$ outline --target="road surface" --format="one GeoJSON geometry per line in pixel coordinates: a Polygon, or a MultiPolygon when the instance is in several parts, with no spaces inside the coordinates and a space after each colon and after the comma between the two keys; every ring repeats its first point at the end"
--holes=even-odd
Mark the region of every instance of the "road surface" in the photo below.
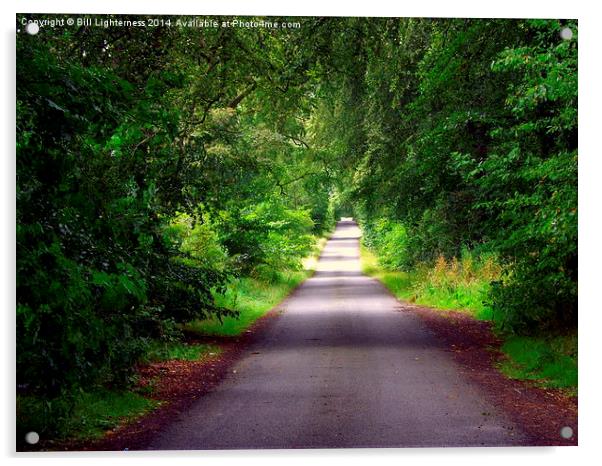
{"type": "Polygon", "coordinates": [[[478,387],[469,383],[444,347],[415,315],[409,312],[375,280],[362,274],[359,261],[359,230],[353,221],[341,221],[324,249],[314,276],[306,281],[283,305],[283,312],[233,367],[229,374],[215,390],[203,397],[158,435],[150,449],[214,449],[380,447],[476,446],[520,445],[526,441],[520,429],[489,403],[478,387]]]}

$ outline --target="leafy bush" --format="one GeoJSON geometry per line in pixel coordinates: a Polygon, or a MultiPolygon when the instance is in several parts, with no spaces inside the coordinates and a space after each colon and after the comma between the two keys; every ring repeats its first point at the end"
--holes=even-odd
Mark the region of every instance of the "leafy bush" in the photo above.
{"type": "Polygon", "coordinates": [[[242,273],[249,274],[255,269],[260,270],[264,265],[277,270],[285,268],[300,268],[301,260],[311,252],[315,239],[312,235],[313,222],[310,217],[309,212],[305,210],[287,208],[280,200],[273,198],[260,203],[246,206],[236,211],[221,211],[218,223],[221,240],[231,259],[232,265],[242,273]]]}
{"type": "Polygon", "coordinates": [[[169,227],[166,229],[166,233],[171,237],[173,242],[179,244],[180,251],[188,257],[185,261],[200,267],[224,271],[227,267],[228,254],[222,245],[215,227],[211,222],[207,214],[204,214],[202,220],[196,219],[186,214],[179,214],[171,220],[169,227]]]}
{"type": "Polygon", "coordinates": [[[377,251],[379,263],[388,270],[400,270],[408,266],[408,253],[407,248],[408,236],[405,227],[399,222],[395,222],[382,218],[375,221],[363,224],[364,237],[363,241],[367,246],[372,248],[377,251]]]}

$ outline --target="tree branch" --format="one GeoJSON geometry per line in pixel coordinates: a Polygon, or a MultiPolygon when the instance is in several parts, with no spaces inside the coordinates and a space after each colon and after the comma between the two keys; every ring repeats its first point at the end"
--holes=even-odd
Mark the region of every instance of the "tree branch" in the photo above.
{"type": "Polygon", "coordinates": [[[235,98],[228,104],[228,107],[233,109],[237,107],[240,102],[252,92],[256,89],[257,85],[258,84],[254,81],[248,88],[235,98]]]}

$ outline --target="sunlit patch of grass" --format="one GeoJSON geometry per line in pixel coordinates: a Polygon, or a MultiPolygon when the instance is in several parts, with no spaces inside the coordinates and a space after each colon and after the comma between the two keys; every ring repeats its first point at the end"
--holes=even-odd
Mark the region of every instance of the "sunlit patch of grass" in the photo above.
{"type": "Polygon", "coordinates": [[[234,336],[239,335],[247,329],[260,317],[279,303],[297,286],[311,274],[306,270],[282,272],[277,280],[268,282],[248,277],[242,278],[231,284],[225,294],[216,296],[216,304],[240,311],[238,317],[224,317],[221,322],[217,319],[196,320],[184,326],[186,331],[202,335],[223,336],[234,336]]]}
{"type": "Polygon", "coordinates": [[[360,244],[360,257],[362,272],[368,275],[373,276],[379,275],[383,272],[382,268],[379,266],[377,257],[371,250],[362,244],[360,244]]]}
{"type": "Polygon", "coordinates": [[[95,392],[82,394],[75,407],[70,426],[70,430],[75,438],[89,438],[100,437],[108,430],[135,418],[147,412],[158,404],[156,401],[148,399],[133,392],[126,391],[118,392],[107,390],[102,390],[95,392]]]}
{"type": "Polygon", "coordinates": [[[326,243],[327,238],[322,238],[317,241],[312,254],[303,260],[303,268],[299,270],[270,271],[253,277],[243,277],[231,282],[225,294],[215,295],[216,305],[239,311],[239,317],[224,317],[221,322],[217,319],[196,320],[185,325],[183,330],[205,336],[236,336],[241,334],[246,330],[259,318],[282,301],[286,297],[301,283],[311,275],[315,269],[320,252],[326,243]]]}
{"type": "Polygon", "coordinates": [[[500,364],[500,370],[509,377],[524,380],[531,380],[544,387],[555,388],[566,388],[575,394],[578,381],[577,350],[577,335],[542,338],[541,337],[532,337],[516,336],[508,337],[501,349],[509,358],[500,364]]]}
{"type": "Polygon", "coordinates": [[[361,250],[362,272],[379,279],[396,297],[403,300],[437,308],[443,310],[454,310],[467,312],[479,319],[487,320],[491,319],[491,311],[484,303],[489,287],[489,282],[499,276],[500,269],[490,257],[476,263],[468,254],[461,261],[453,260],[448,262],[443,258],[439,258],[435,265],[431,267],[423,265],[409,272],[387,270],[380,266],[377,258],[374,253],[362,245],[361,250]]]}

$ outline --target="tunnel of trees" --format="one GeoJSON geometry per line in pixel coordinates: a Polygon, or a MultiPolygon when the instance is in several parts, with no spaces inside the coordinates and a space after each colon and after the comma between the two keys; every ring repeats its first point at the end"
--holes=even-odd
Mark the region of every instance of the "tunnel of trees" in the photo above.
{"type": "Polygon", "coordinates": [[[380,250],[390,268],[402,270],[468,255],[492,257],[503,272],[490,285],[486,298],[500,329],[518,334],[573,331],[577,321],[577,21],[359,18],[287,18],[300,23],[300,28],[104,28],[42,29],[39,36],[17,35],[16,203],[17,281],[17,382],[22,390],[52,399],[76,387],[125,384],[149,340],[177,336],[178,325],[194,319],[232,314],[213,299],[237,276],[268,276],[276,269],[295,268],[340,216],[353,216],[363,229],[365,245],[380,250]],[[559,33],[567,26],[574,32],[569,41],[559,33]]]}

